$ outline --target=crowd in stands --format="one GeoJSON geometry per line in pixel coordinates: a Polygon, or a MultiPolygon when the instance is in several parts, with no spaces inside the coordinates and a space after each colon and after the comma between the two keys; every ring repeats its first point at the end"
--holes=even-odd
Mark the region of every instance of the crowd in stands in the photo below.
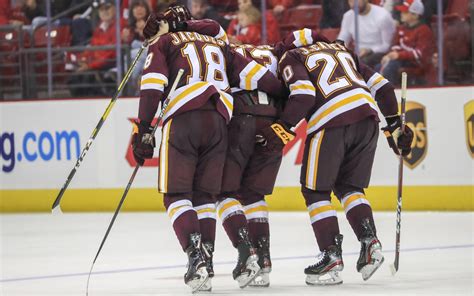
{"type": "MultiPolygon", "coordinates": [[[[121,6],[119,10],[115,7],[116,0],[96,0],[92,1],[70,0],[51,0],[51,12],[54,27],[68,26],[71,46],[100,46],[116,44],[116,12],[120,13],[120,31],[121,43],[129,45],[132,60],[137,53],[144,39],[142,31],[147,18],[151,11],[163,11],[172,3],[188,5],[194,18],[199,19],[209,18],[218,21],[226,31],[231,42],[241,44],[272,44],[278,41],[289,32],[302,26],[317,30],[331,39],[342,39],[348,46],[355,49],[356,34],[354,25],[355,19],[354,6],[355,0],[265,0],[266,11],[262,11],[262,0],[183,0],[179,1],[153,0],[121,0],[121,6]],[[266,19],[264,35],[262,18],[266,19]]],[[[435,83],[437,62],[436,41],[437,0],[358,0],[359,6],[358,27],[358,53],[362,61],[378,70],[387,78],[397,84],[400,71],[409,71],[412,84],[435,83]]],[[[104,95],[103,90],[98,92],[90,87],[82,88],[73,86],[91,84],[104,79],[95,72],[115,68],[116,49],[85,50],[66,54],[67,70],[74,74],[70,80],[72,96],[93,95],[104,95]]],[[[26,32],[32,32],[46,23],[46,0],[0,0],[0,26],[22,26],[26,32]]],[[[461,52],[465,55],[462,59],[472,59],[470,51],[471,42],[470,23],[470,9],[468,0],[443,0],[443,26],[449,32],[450,24],[463,22],[466,47],[458,46],[457,52],[461,52]]],[[[132,76],[132,83],[136,83],[140,75],[140,63],[132,76]]],[[[442,64],[447,66],[453,60],[445,57],[442,64]]],[[[455,44],[462,44],[462,38],[458,37],[455,44]]],[[[445,34],[444,38],[454,38],[445,34]]]]}

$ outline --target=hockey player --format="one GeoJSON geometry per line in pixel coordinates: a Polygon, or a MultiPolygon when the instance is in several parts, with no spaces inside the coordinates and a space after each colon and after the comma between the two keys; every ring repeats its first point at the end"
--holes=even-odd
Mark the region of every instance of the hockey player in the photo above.
{"type": "MultiPolygon", "coordinates": [[[[209,217],[215,216],[213,195],[220,193],[221,181],[215,176],[221,176],[227,147],[227,124],[232,114],[233,98],[229,93],[231,84],[249,90],[259,88],[276,97],[284,90],[278,80],[261,65],[234,52],[222,40],[192,32],[167,33],[170,28],[175,28],[174,19],[166,15],[153,15],[149,22],[160,23],[157,36],[145,36],[151,40],[142,76],[138,121],[132,142],[135,159],[142,165],[144,160],[153,156],[153,137],[150,133],[152,120],[158,108],[159,102],[166,98],[170,89],[168,85],[173,82],[180,68],[184,70],[184,75],[172,96],[163,116],[163,134],[160,148],[159,189],[164,195],[164,203],[181,246],[188,256],[188,269],[184,277],[185,283],[195,291],[201,288],[209,278],[201,247],[201,242],[207,227],[201,227],[198,218],[199,214],[209,217]]],[[[245,265],[237,276],[255,276],[259,271],[258,265],[254,268],[250,261],[245,260],[245,265]]],[[[250,242],[247,252],[251,253],[250,242]]]]}
{"type": "Polygon", "coordinates": [[[368,187],[378,136],[378,119],[376,103],[386,120],[387,126],[382,129],[387,137],[390,146],[396,153],[409,154],[414,133],[406,126],[405,133],[400,134],[399,129],[401,125],[393,85],[383,77],[363,64],[359,64],[358,59],[340,42],[332,43],[322,37],[312,45],[311,35],[302,30],[295,41],[301,48],[291,50],[285,53],[279,64],[279,72],[290,90],[290,97],[280,118],[275,124],[261,131],[266,149],[270,151],[281,150],[285,144],[293,135],[291,128],[304,118],[308,122],[307,135],[300,181],[315,236],[321,252],[315,264],[307,267],[304,272],[307,276],[306,283],[310,285],[341,284],[342,280],[338,273],[343,270],[342,249],[342,236],[339,231],[335,208],[331,205],[331,191],[335,194],[344,207],[347,219],[361,244],[360,256],[357,262],[357,271],[361,273],[364,280],[368,280],[384,260],[381,251],[381,245],[377,237],[371,208],[363,190],[368,187]]]}
{"type": "MultiPolygon", "coordinates": [[[[247,251],[255,247],[259,258],[257,262],[261,269],[261,274],[249,285],[268,287],[271,264],[269,249],[269,238],[268,209],[263,196],[272,192],[282,156],[281,151],[273,153],[262,153],[255,141],[256,132],[265,126],[271,124],[275,121],[282,103],[260,91],[246,91],[240,88],[232,88],[234,103],[233,117],[229,125],[229,144],[223,176],[223,193],[219,194],[218,205],[221,221],[233,245],[238,251],[239,255],[237,265],[233,273],[234,277],[238,282],[240,287],[245,287],[249,282],[250,276],[238,276],[246,266],[247,251]],[[249,239],[252,247],[248,248],[249,239]]],[[[263,46],[242,45],[233,47],[235,51],[258,62],[266,67],[276,76],[277,65],[278,61],[273,47],[263,46]]],[[[227,42],[227,36],[218,23],[211,20],[189,20],[181,23],[176,26],[179,31],[185,30],[213,36],[227,42]]],[[[212,262],[213,240],[203,244],[208,261],[208,273],[213,274],[212,262]]],[[[208,291],[212,289],[211,280],[200,289],[208,291]]],[[[256,256],[249,256],[253,261],[256,256]]],[[[205,221],[204,217],[199,221],[205,221]]]]}

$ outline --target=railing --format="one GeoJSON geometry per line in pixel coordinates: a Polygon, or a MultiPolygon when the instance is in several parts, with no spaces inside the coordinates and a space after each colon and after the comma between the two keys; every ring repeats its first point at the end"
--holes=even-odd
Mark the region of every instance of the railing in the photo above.
{"type": "MultiPolygon", "coordinates": [[[[48,91],[48,75],[47,71],[48,61],[46,57],[48,49],[44,47],[31,47],[34,40],[29,32],[22,31],[21,27],[8,26],[0,28],[0,99],[11,99],[20,98],[25,99],[45,97],[48,91]]],[[[77,54],[85,51],[116,50],[116,45],[107,46],[68,46],[51,48],[51,62],[53,85],[53,92],[51,98],[81,96],[72,91],[75,90],[96,90],[88,92],[94,96],[107,96],[113,94],[117,86],[116,59],[109,59],[105,61],[110,66],[101,70],[92,70],[81,72],[76,72],[72,69],[68,69],[67,54],[77,54]],[[75,78],[89,76],[95,79],[81,81],[75,78]]],[[[130,45],[123,45],[122,49],[124,65],[130,64],[130,45]]],[[[122,93],[127,96],[134,93],[135,85],[129,83],[122,93]]]]}

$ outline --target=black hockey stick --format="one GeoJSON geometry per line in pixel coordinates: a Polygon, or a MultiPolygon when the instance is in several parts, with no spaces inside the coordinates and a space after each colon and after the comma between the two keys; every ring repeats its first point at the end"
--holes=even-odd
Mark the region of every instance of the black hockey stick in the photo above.
{"type": "MultiPolygon", "coordinates": [[[[399,268],[400,246],[400,235],[401,221],[402,199],[403,175],[403,156],[400,151],[399,162],[398,176],[397,197],[397,208],[396,231],[396,237],[395,256],[394,263],[390,267],[393,276],[395,275],[399,268]]],[[[405,107],[406,103],[407,81],[407,76],[406,72],[402,72],[401,103],[401,134],[403,134],[405,130],[406,120],[406,112],[405,107]]]]}
{"type": "MultiPolygon", "coordinates": [[[[112,219],[109,225],[95,257],[94,259],[89,273],[87,282],[86,295],[88,295],[89,282],[92,271],[95,263],[108,236],[118,214],[132,184],[140,166],[138,163],[137,163],[123,194],[117,208],[116,209],[112,219]]],[[[185,70],[180,69],[175,79],[167,98],[164,102],[157,120],[155,125],[152,131],[152,135],[154,135],[162,119],[170,101],[171,96],[174,92],[185,70]]]]}
{"type": "Polygon", "coordinates": [[[77,170],[80,166],[85,156],[97,135],[112,109],[119,95],[124,87],[128,81],[134,68],[135,68],[137,62],[144,50],[148,46],[148,42],[149,41],[145,40],[142,45],[138,53],[125,75],[106,109],[92,133],[75,164],[73,168],[70,172],[65,182],[55,200],[53,204],[51,209],[53,213],[60,213],[62,212],[60,204],[61,199],[68,186],[75,174],[77,170]]]}

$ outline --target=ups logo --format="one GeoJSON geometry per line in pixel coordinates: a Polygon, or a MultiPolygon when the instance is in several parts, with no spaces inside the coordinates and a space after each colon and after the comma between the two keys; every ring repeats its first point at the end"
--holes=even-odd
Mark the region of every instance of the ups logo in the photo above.
{"type": "Polygon", "coordinates": [[[472,158],[473,157],[474,159],[474,100],[472,100],[465,104],[464,109],[464,115],[466,131],[466,139],[468,150],[472,158]]]}
{"type": "Polygon", "coordinates": [[[427,152],[427,135],[426,116],[425,107],[421,104],[416,102],[410,101],[406,101],[406,124],[412,129],[414,133],[414,137],[411,146],[412,149],[410,154],[404,157],[404,162],[409,168],[413,169],[421,163],[425,157],[427,152]]]}

